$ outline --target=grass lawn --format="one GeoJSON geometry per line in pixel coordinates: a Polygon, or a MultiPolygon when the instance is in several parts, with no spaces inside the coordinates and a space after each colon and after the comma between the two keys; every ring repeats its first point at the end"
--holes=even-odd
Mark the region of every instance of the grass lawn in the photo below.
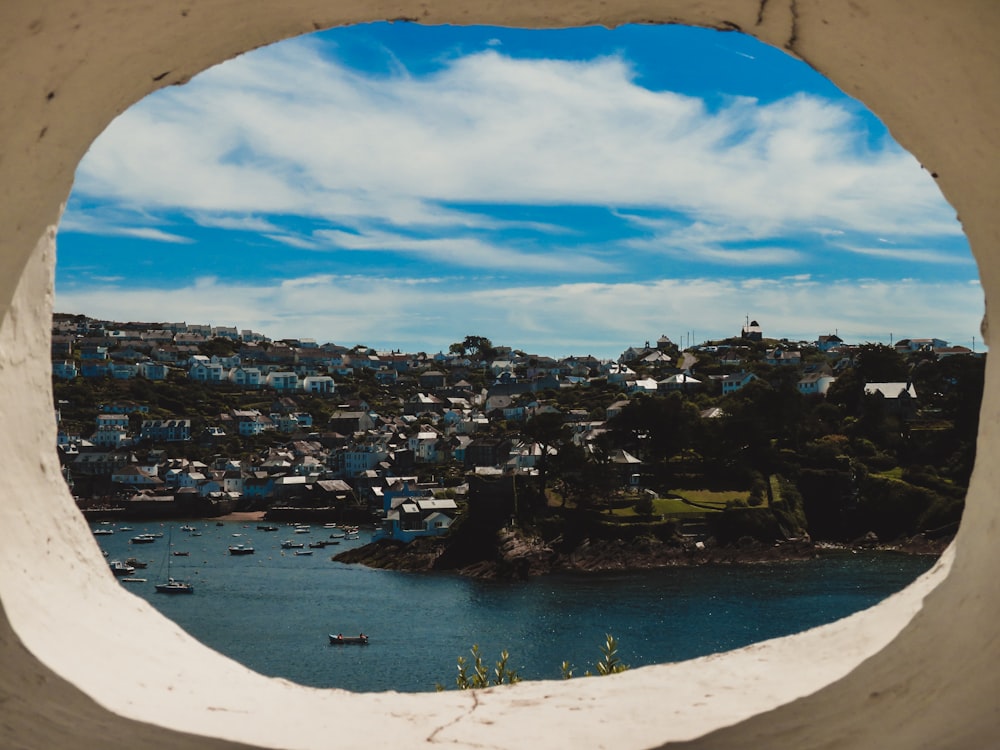
{"type": "MultiPolygon", "coordinates": [[[[653,500],[653,516],[681,517],[690,516],[698,516],[723,510],[728,502],[735,499],[746,499],[748,492],[736,490],[717,491],[706,490],[684,490],[676,494],[681,497],[657,498],[653,500]],[[696,507],[685,502],[682,497],[706,507],[696,507]]],[[[633,516],[637,515],[632,505],[615,509],[612,515],[621,516],[633,516]]]]}
{"type": "Polygon", "coordinates": [[[721,491],[709,490],[692,490],[686,489],[675,493],[675,494],[692,502],[718,510],[723,510],[726,506],[727,502],[738,499],[746,500],[749,493],[747,490],[725,490],[721,491]]]}
{"type": "Polygon", "coordinates": [[[903,469],[900,467],[895,467],[886,471],[874,473],[874,476],[877,476],[902,481],[902,477],[903,469]]]}

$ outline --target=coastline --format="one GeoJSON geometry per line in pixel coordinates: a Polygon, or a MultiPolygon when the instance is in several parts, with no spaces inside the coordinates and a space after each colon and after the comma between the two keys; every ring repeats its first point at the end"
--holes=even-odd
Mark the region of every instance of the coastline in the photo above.
{"type": "Polygon", "coordinates": [[[255,522],[264,520],[267,511],[243,511],[239,512],[232,512],[207,520],[220,521],[251,521],[255,522]]]}
{"type": "Polygon", "coordinates": [[[366,565],[373,568],[418,572],[448,572],[480,579],[523,580],[551,573],[595,573],[709,565],[751,565],[809,560],[840,552],[881,551],[912,555],[940,555],[951,539],[932,540],[919,536],[890,545],[864,540],[850,544],[793,540],[769,544],[753,541],[724,546],[699,542],[665,542],[648,538],[633,540],[584,540],[568,550],[538,538],[507,530],[499,533],[495,554],[482,556],[477,560],[459,559],[450,554],[444,538],[421,538],[406,544],[384,539],[333,556],[334,561],[366,565]]]}

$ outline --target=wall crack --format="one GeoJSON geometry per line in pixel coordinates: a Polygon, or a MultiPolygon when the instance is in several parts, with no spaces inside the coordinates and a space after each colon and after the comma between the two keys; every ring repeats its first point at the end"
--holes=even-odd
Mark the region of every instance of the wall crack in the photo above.
{"type": "Polygon", "coordinates": [[[795,46],[798,40],[798,24],[799,20],[798,9],[798,4],[797,0],[790,0],[789,8],[791,16],[790,27],[790,34],[788,40],[785,44],[785,48],[791,51],[795,51],[795,46]]]}

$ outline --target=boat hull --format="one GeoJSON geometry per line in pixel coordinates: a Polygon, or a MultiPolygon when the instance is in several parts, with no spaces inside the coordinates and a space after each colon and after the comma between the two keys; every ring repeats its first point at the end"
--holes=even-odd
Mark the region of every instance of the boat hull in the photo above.
{"type": "Polygon", "coordinates": [[[369,637],[364,635],[358,636],[344,636],[329,634],[329,640],[331,645],[368,645],[369,641],[369,637]]]}

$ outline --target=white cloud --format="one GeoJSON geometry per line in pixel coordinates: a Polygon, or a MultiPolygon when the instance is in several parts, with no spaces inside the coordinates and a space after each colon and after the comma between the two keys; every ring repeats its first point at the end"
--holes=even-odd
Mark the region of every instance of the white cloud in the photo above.
{"type": "Polygon", "coordinates": [[[309,250],[317,250],[321,249],[321,245],[313,240],[299,236],[284,233],[280,234],[265,233],[265,237],[281,244],[300,249],[309,250]]]}
{"type": "Polygon", "coordinates": [[[446,263],[452,266],[494,270],[499,269],[522,271],[557,271],[569,274],[610,272],[613,267],[592,258],[549,252],[532,254],[469,237],[423,239],[376,231],[360,234],[334,230],[318,230],[314,235],[333,246],[349,250],[398,252],[412,254],[446,263]]]}
{"type": "Polygon", "coordinates": [[[804,95],[770,104],[734,98],[713,113],[699,99],[640,87],[625,60],[613,57],[587,61],[511,59],[491,50],[455,59],[442,71],[417,79],[404,72],[376,76],[352,72],[325,56],[316,41],[300,40],[253,52],[206,72],[184,88],[161,91],[122,115],[96,142],[79,170],[77,191],[148,208],[173,208],[202,213],[296,214],[348,223],[371,220],[405,225],[422,222],[452,224],[470,220],[454,204],[496,203],[622,206],[679,211],[698,222],[761,235],[804,226],[916,236],[961,234],[957,222],[932,180],[910,156],[894,145],[867,147],[860,125],[843,106],[804,95]]]}
{"type": "MultiPolygon", "coordinates": [[[[944,264],[951,265],[959,264],[972,266],[974,262],[970,255],[964,258],[956,258],[954,254],[927,249],[913,248],[906,248],[866,247],[843,244],[839,246],[853,254],[899,261],[901,265],[912,263],[944,264]]],[[[896,244],[886,240],[879,240],[891,244],[896,244]]]]}
{"type": "Polygon", "coordinates": [[[280,231],[278,227],[270,221],[261,217],[250,215],[199,214],[198,214],[194,214],[193,218],[200,226],[235,231],[242,231],[260,233],[276,233],[280,231]]]}
{"type": "MultiPolygon", "coordinates": [[[[60,226],[60,232],[111,236],[132,237],[149,241],[176,244],[189,244],[194,241],[189,237],[148,226],[132,226],[137,217],[133,216],[122,216],[120,211],[83,213],[72,212],[65,217],[60,226]]],[[[149,219],[149,223],[163,223],[156,219],[149,219]]]]}

